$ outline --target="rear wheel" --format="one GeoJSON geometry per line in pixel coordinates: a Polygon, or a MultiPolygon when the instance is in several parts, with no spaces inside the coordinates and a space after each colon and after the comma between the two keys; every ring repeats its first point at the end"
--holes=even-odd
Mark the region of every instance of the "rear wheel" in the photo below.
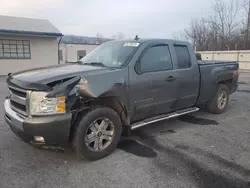
{"type": "Polygon", "coordinates": [[[220,114],[224,112],[228,104],[229,98],[229,90],[227,86],[222,84],[221,84],[217,86],[219,87],[218,88],[215,96],[212,100],[208,102],[207,106],[207,110],[212,113],[216,114],[220,114]]]}
{"type": "Polygon", "coordinates": [[[122,129],[121,122],[119,117],[117,113],[113,110],[109,108],[104,107],[100,107],[92,110],[85,115],[81,120],[78,125],[74,134],[72,144],[73,148],[77,155],[83,158],[90,160],[97,160],[104,157],[108,155],[113,151],[114,151],[119,141],[121,135],[122,129]]]}

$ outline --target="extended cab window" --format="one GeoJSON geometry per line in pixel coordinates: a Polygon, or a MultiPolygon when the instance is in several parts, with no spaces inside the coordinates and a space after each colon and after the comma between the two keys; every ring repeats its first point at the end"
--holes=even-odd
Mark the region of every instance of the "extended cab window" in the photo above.
{"type": "Polygon", "coordinates": [[[140,60],[140,68],[141,72],[149,72],[160,71],[165,70],[172,69],[172,63],[169,49],[168,45],[158,45],[150,48],[145,52],[143,56],[140,60]]]}
{"type": "Polygon", "coordinates": [[[191,67],[191,61],[189,52],[187,46],[181,45],[175,45],[174,47],[176,54],[177,58],[178,68],[183,69],[191,67]]]}

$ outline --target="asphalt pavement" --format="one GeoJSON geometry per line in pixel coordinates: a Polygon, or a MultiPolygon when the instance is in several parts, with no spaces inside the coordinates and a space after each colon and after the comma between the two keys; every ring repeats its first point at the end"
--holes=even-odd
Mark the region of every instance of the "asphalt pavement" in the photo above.
{"type": "MultiPolygon", "coordinates": [[[[70,149],[56,151],[49,149],[37,149],[23,142],[13,134],[4,120],[4,113],[1,105],[0,110],[0,188],[85,188],[114,187],[125,188],[136,187],[149,188],[153,187],[190,188],[225,188],[250,187],[250,73],[242,73],[240,77],[240,86],[237,92],[230,97],[230,103],[226,112],[220,115],[215,115],[202,111],[178,118],[165,121],[147,126],[137,130],[132,133],[131,137],[123,138],[115,152],[103,159],[94,162],[90,162],[79,159],[70,149]]],[[[0,101],[4,101],[7,91],[4,78],[0,78],[0,101]]]]}

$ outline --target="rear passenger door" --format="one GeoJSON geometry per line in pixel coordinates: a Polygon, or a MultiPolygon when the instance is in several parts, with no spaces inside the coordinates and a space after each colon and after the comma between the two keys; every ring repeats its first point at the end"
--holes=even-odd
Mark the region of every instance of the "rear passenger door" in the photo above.
{"type": "Polygon", "coordinates": [[[177,76],[176,74],[176,79],[178,80],[177,93],[176,92],[177,101],[175,105],[176,110],[185,108],[193,106],[196,102],[199,92],[199,88],[200,76],[198,64],[194,51],[190,45],[182,44],[174,44],[173,47],[176,63],[176,67],[175,67],[178,72],[177,76]]]}

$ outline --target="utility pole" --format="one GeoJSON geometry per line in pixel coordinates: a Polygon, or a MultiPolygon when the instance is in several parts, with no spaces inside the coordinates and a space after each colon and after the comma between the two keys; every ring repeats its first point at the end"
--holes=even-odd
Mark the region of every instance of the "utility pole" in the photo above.
{"type": "Polygon", "coordinates": [[[248,5],[248,17],[247,22],[246,37],[246,50],[249,49],[250,49],[250,0],[249,0],[248,5]]]}

